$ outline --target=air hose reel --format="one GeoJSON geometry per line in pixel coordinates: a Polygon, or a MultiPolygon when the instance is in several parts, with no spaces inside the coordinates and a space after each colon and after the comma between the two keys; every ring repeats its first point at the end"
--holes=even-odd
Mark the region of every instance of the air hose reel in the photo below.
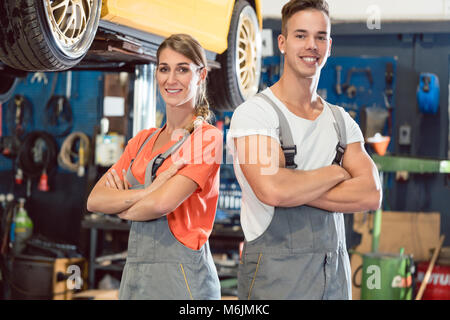
{"type": "Polygon", "coordinates": [[[439,78],[435,74],[429,73],[421,73],[419,77],[419,84],[417,90],[417,101],[420,112],[424,114],[436,114],[438,110],[439,106],[440,92],[439,82],[439,78]]]}
{"type": "Polygon", "coordinates": [[[28,178],[33,178],[40,177],[39,182],[38,189],[42,191],[48,191],[48,172],[55,168],[57,155],[57,144],[55,138],[46,132],[40,131],[34,131],[27,135],[22,145],[18,155],[18,163],[20,168],[28,178]]]}

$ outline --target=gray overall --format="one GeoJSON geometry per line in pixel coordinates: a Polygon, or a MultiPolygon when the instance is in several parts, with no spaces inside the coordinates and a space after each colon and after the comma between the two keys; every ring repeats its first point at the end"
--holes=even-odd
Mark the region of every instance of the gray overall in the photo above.
{"type": "MultiPolygon", "coordinates": [[[[119,299],[220,299],[220,285],[216,269],[210,251],[208,241],[198,250],[190,249],[179,242],[172,233],[169,227],[167,217],[164,216],[158,219],[141,222],[133,221],[129,236],[127,260],[123,271],[119,293],[119,299]]],[[[151,184],[154,179],[157,167],[175,150],[181,145],[188,136],[187,135],[164,153],[157,156],[150,161],[146,169],[144,185],[140,184],[130,171],[134,158],[130,164],[126,176],[131,185],[131,189],[142,189],[151,184]]],[[[138,151],[137,155],[157,131],[148,137],[138,151]]]]}
{"type": "MultiPolygon", "coordinates": [[[[344,221],[342,213],[331,212],[304,205],[296,207],[275,207],[273,217],[267,229],[258,237],[251,241],[245,241],[238,273],[238,293],[239,299],[351,299],[351,272],[349,259],[346,247],[344,221]]],[[[265,95],[261,93],[257,95],[272,105],[277,113],[280,120],[280,141],[286,160],[286,168],[297,168],[293,160],[296,152],[288,122],[278,106],[265,95]]],[[[340,163],[346,147],[345,124],[337,106],[330,106],[336,121],[336,128],[339,140],[336,157],[333,162],[340,163]]]]}

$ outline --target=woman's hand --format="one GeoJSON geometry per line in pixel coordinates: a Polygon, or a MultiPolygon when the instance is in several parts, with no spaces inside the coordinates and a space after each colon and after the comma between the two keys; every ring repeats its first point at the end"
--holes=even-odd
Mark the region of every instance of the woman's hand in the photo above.
{"type": "Polygon", "coordinates": [[[115,169],[112,169],[111,171],[106,174],[106,179],[105,186],[111,188],[121,190],[128,190],[129,188],[129,184],[127,180],[126,179],[126,171],[122,169],[123,181],[120,178],[115,169]]]}
{"type": "MultiPolygon", "coordinates": [[[[147,193],[149,194],[156,190],[160,187],[177,173],[178,171],[179,170],[185,166],[185,162],[181,160],[179,161],[174,163],[166,170],[158,175],[152,183],[146,189],[147,193]]],[[[131,220],[129,210],[126,210],[117,215],[119,217],[126,220],[131,220]]],[[[115,177],[113,176],[110,178],[114,178],[115,177]]],[[[116,180],[118,177],[115,178],[116,180]]]]}
{"type": "MultiPolygon", "coordinates": [[[[158,175],[152,183],[147,189],[152,188],[149,191],[155,190],[165,183],[168,180],[176,174],[179,170],[185,166],[185,162],[182,160],[174,163],[166,170],[158,175]]],[[[106,178],[105,186],[111,188],[121,190],[128,190],[130,186],[126,178],[126,171],[122,169],[123,180],[120,178],[115,169],[113,169],[107,173],[106,178]]]]}
{"type": "Polygon", "coordinates": [[[178,172],[178,170],[179,170],[185,166],[185,162],[182,159],[177,162],[173,163],[168,169],[162,172],[157,176],[156,177],[152,183],[147,189],[151,192],[157,189],[161,186],[178,172]]]}

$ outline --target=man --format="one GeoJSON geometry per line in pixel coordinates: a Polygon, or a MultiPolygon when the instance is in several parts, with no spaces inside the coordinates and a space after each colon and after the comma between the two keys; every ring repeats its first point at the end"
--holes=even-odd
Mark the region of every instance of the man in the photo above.
{"type": "Polygon", "coordinates": [[[282,33],[278,38],[278,46],[284,57],[283,74],[278,82],[244,103],[236,109],[232,118],[228,141],[233,153],[235,173],[242,190],[241,221],[246,239],[239,268],[238,294],[240,299],[351,299],[351,276],[349,259],[346,249],[343,213],[376,209],[380,206],[382,194],[376,167],[365,151],[362,133],[355,121],[340,107],[330,105],[316,94],[321,70],[331,52],[330,23],[327,3],[323,0],[291,0],[282,8],[282,33]]]}

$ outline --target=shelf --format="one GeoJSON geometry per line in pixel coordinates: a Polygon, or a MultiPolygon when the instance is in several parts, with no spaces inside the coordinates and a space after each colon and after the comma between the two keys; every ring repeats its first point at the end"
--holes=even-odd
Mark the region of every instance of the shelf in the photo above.
{"type": "Polygon", "coordinates": [[[411,173],[450,173],[450,160],[442,160],[422,158],[416,158],[400,156],[381,156],[374,154],[372,156],[373,160],[376,164],[379,171],[388,172],[407,171],[411,173]]]}
{"type": "Polygon", "coordinates": [[[124,263],[119,265],[120,264],[112,264],[103,266],[103,265],[98,264],[94,264],[93,267],[96,270],[114,271],[118,271],[119,272],[123,271],[123,269],[125,265],[125,260],[124,263]]]}
{"type": "Polygon", "coordinates": [[[112,230],[118,230],[129,231],[131,227],[129,223],[119,220],[116,222],[109,219],[105,219],[101,218],[95,219],[85,218],[82,222],[81,224],[82,228],[91,229],[112,230]]]}
{"type": "Polygon", "coordinates": [[[233,225],[232,226],[215,223],[211,234],[211,237],[227,237],[238,238],[243,240],[244,236],[241,226],[233,225]]]}

